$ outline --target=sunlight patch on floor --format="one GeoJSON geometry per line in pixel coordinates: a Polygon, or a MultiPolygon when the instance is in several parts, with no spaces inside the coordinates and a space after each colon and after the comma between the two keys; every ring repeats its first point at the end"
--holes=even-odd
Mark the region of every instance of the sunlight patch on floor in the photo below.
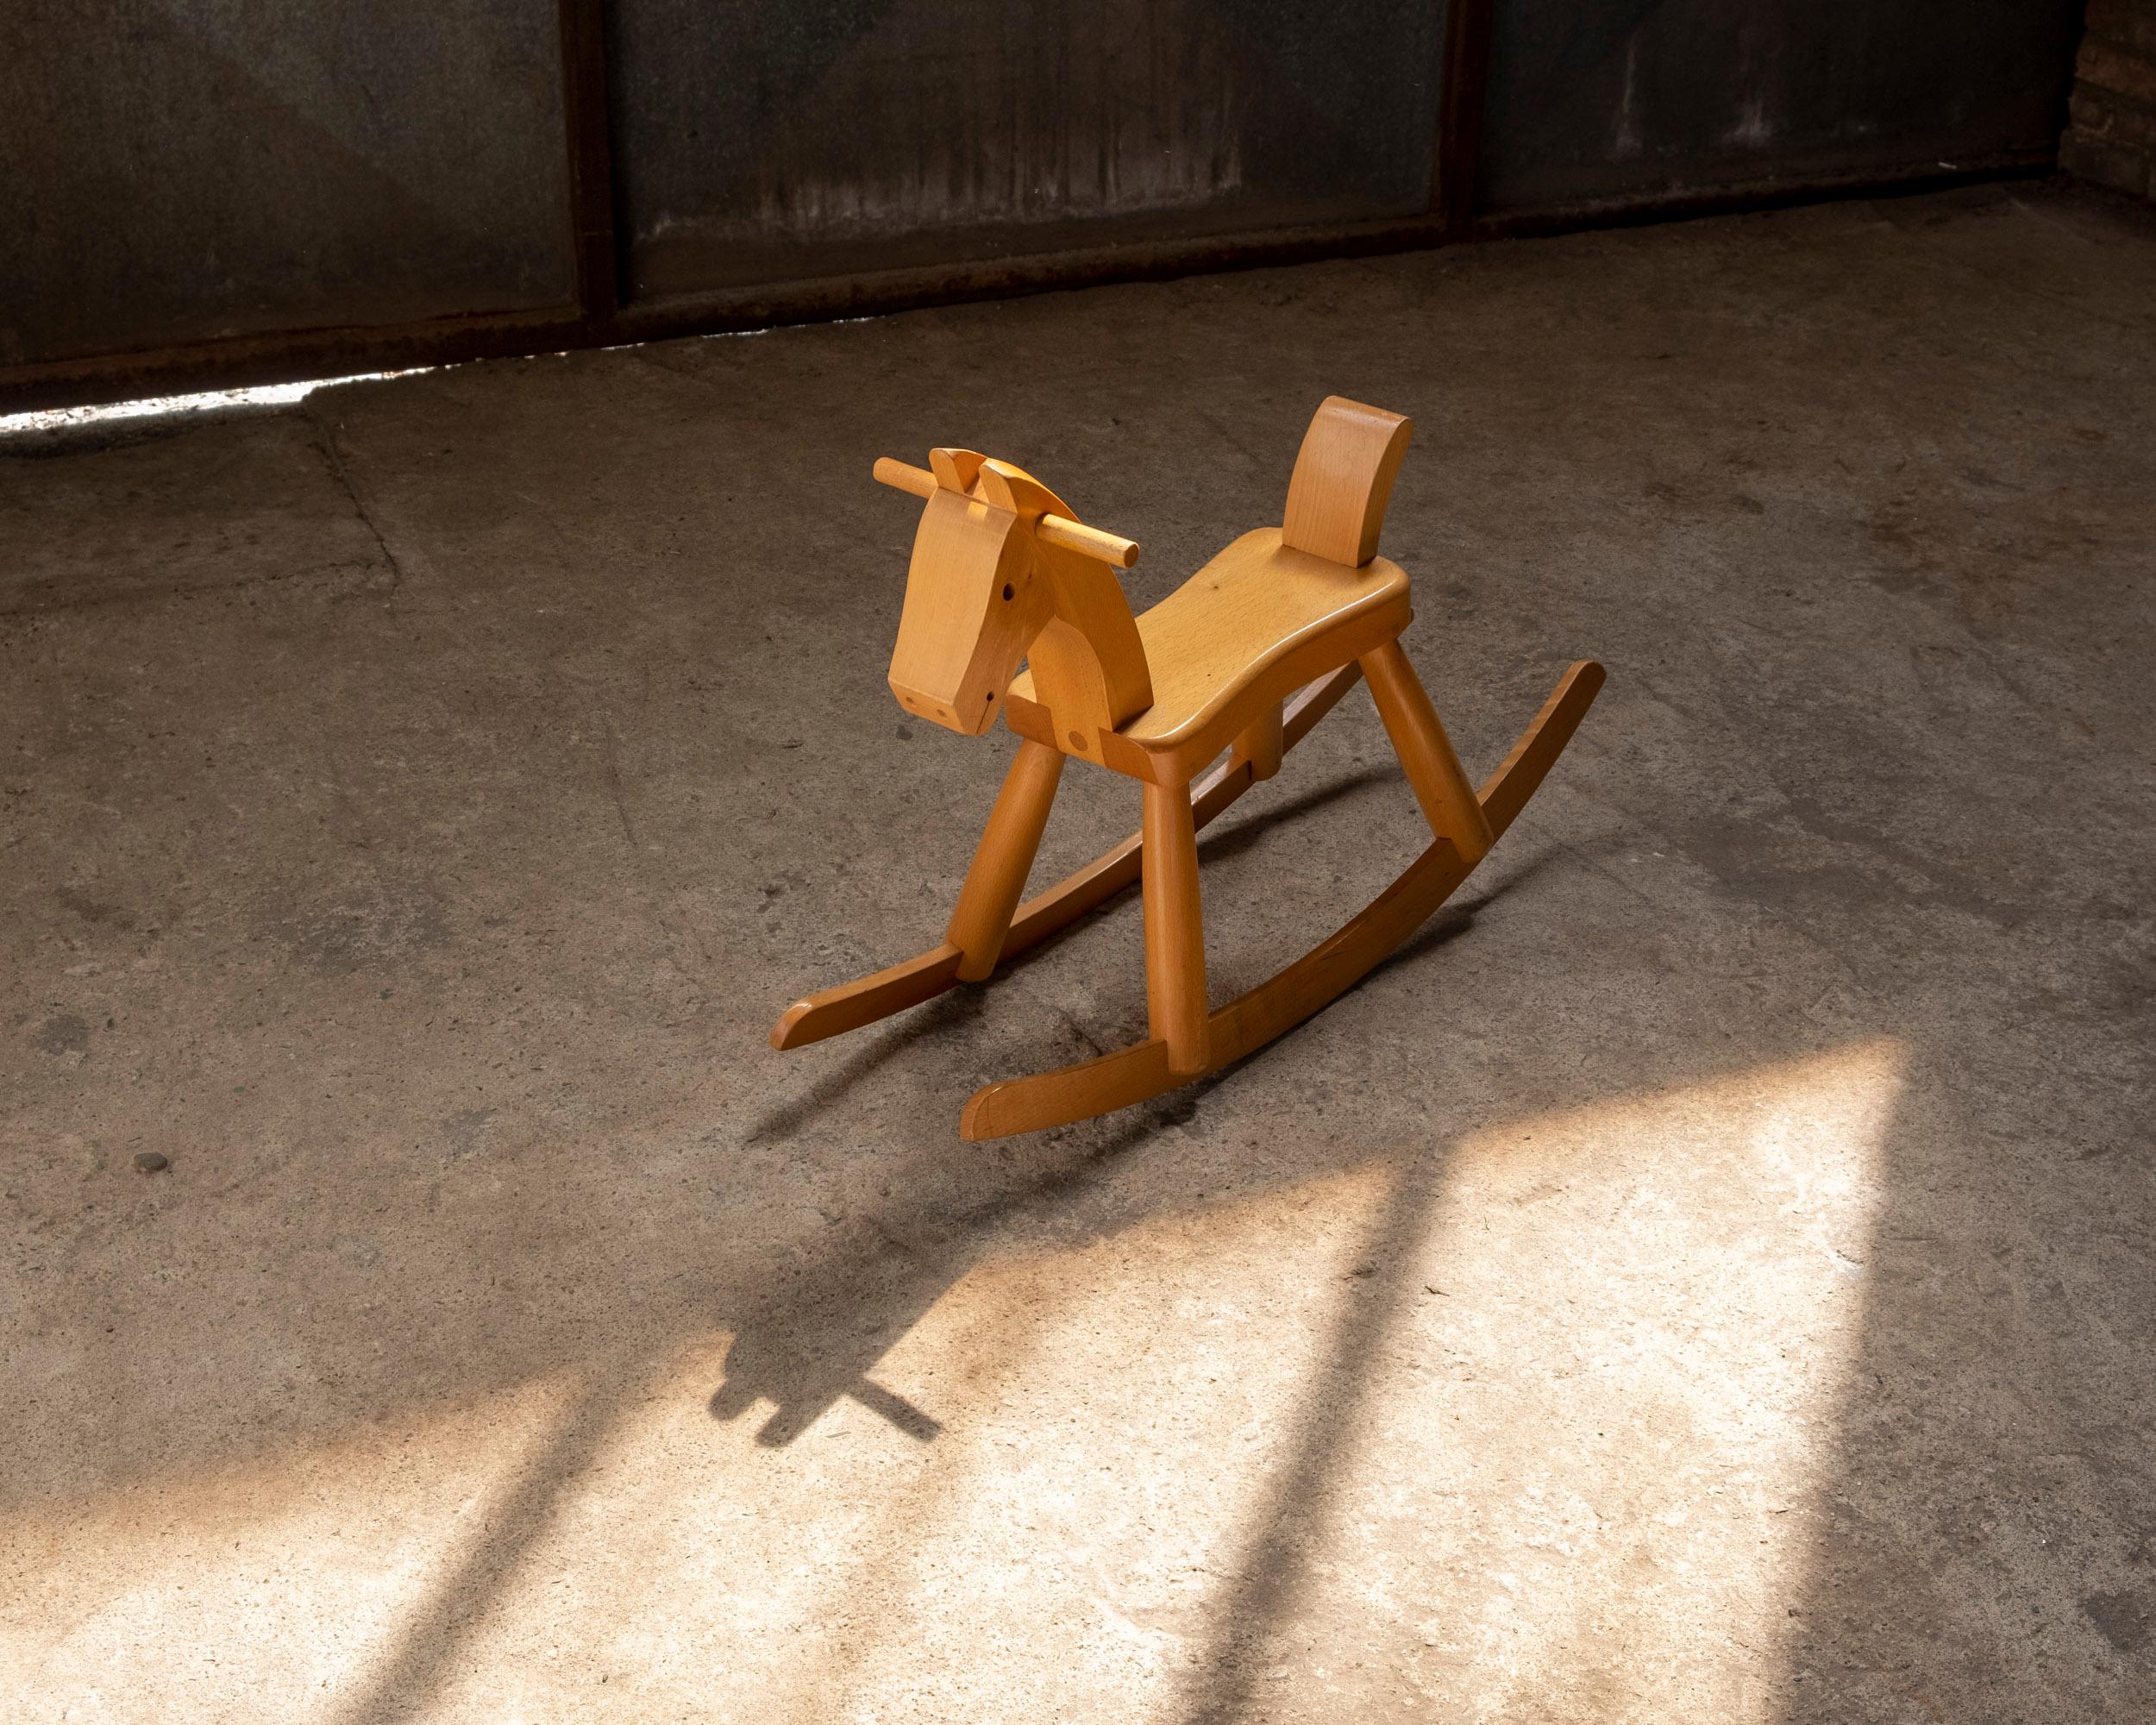
{"type": "Polygon", "coordinates": [[[162,1478],[39,1534],[68,1594],[9,1607],[6,1682],[45,1718],[125,1717],[131,1689],[171,1693],[176,1663],[204,1709],[335,1722],[387,1673],[419,1685],[407,1717],[475,1722],[692,1716],[708,1720],[1194,1720],[1288,1710],[1336,1717],[1768,1720],[1862,1314],[1864,1278],[1903,1051],[1885,1039],[1785,1065],[1490,1128],[1458,1143],[1370,1145],[1369,1158],[1226,1202],[1194,1191],[1137,1225],[1044,1247],[1042,1233],[981,1234],[976,1252],[895,1325],[871,1298],[830,1302],[809,1276],[762,1379],[783,1400],[787,1346],[842,1362],[837,1377],[806,1361],[812,1411],[780,1442],[758,1442],[764,1408],[713,1417],[737,1337],[701,1336],[606,1392],[539,1383],[486,1407],[262,1464],[206,1485],[162,1478]],[[559,1471],[566,1488],[505,1509],[579,1419],[593,1435],[559,1471]],[[844,1325],[858,1319],[892,1333],[851,1353],[844,1325]],[[488,1540],[511,1555],[494,1568],[458,1568],[488,1540]]]}
{"type": "Polygon", "coordinates": [[[72,1514],[62,1509],[32,1511],[7,1528],[8,1542],[53,1582],[16,1590],[0,1607],[0,1691],[17,1697],[4,1710],[10,1722],[113,1721],[145,1719],[144,1696],[186,1694],[198,1717],[326,1718],[403,1632],[409,1615],[486,1525],[498,1499],[548,1440],[568,1396],[564,1384],[542,1381],[465,1409],[438,1412],[337,1445],[291,1451],[192,1479],[166,1475],[72,1514]]]}
{"type": "Polygon", "coordinates": [[[636,1715],[743,1721],[1069,1716],[1097,1701],[1107,1718],[1170,1692],[1180,1647],[1203,1612],[1213,1553],[1229,1540],[1280,1440],[1274,1415],[1302,1393],[1331,1310],[1352,1279],[1340,1259],[1388,1176],[1372,1164],[1244,1204],[1188,1212],[1067,1251],[990,1255],[963,1276],[874,1364],[874,1380],[942,1423],[925,1444],[853,1396],[840,1397],[793,1443],[771,1449],[755,1443],[761,1410],[720,1423],[705,1404],[724,1377],[728,1339],[694,1348],[616,1432],[548,1549],[493,1610],[439,1717],[554,1716],[585,1684],[625,1684],[636,1715]]]}
{"type": "Polygon", "coordinates": [[[988,1252],[873,1364],[874,1379],[942,1423],[927,1443],[843,1396],[784,1448],[756,1447],[755,1417],[716,1425],[703,1404],[724,1372],[725,1342],[696,1352],[617,1433],[553,1545],[495,1609],[440,1717],[556,1715],[581,1684],[626,1685],[640,1709],[745,1720],[1186,1719],[1277,1703],[1358,1718],[1440,1708],[1463,1717],[1768,1718],[1812,1513],[1858,1328],[1881,1146],[1899,1084],[1900,1045],[1877,1041],[1808,1061],[1512,1125],[1224,1205],[1200,1205],[1063,1251],[988,1252]]]}
{"type": "Polygon", "coordinates": [[[1839,1413],[1861,1333],[1871,1233],[1884,1197],[1881,1160],[1906,1058],[1901,1044],[1883,1038],[1818,1058],[1478,1133],[1451,1157],[1415,1282],[1383,1361],[1384,1383],[1322,1524],[1325,1563],[1276,1640],[1275,1664],[1362,1664],[1350,1690],[1445,1703],[1459,1718],[1716,1719],[1730,1725],[1777,1717],[1792,1609],[1806,1596],[1808,1534],[1833,1460],[1839,1413]],[[1322,1625],[1368,1627],[1329,1651],[1322,1625]]]}

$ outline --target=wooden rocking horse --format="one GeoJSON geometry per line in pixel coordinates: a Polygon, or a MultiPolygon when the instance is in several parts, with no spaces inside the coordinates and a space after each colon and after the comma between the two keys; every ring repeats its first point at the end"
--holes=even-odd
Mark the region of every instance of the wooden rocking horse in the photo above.
{"type": "Polygon", "coordinates": [[[1064,500],[1020,468],[959,448],[931,450],[931,472],[881,458],[875,478],[924,499],[888,681],[909,712],[968,736],[985,733],[1000,710],[1022,740],[987,822],[943,944],[910,961],[796,1002],[776,1023],[770,1044],[787,1050],[858,1027],[991,972],[1142,877],[1150,1038],[1086,1063],[981,1088],[962,1112],[962,1137],[975,1141],[1070,1122],[1138,1102],[1241,1059],[1322,1008],[1397,948],[1452,893],[1518,815],[1576,728],[1604,679],[1600,664],[1576,662],[1480,793],[1471,788],[1426,692],[1396,639],[1412,618],[1408,576],[1376,552],[1389,495],[1413,429],[1407,418],[1335,397],[1320,405],[1302,442],[1289,485],[1283,525],[1244,534],[1162,603],[1134,619],[1113,573],[1136,561],[1137,544],[1080,523],[1064,500]],[[1209,1011],[1195,836],[1304,736],[1363,676],[1435,840],[1374,902],[1313,950],[1239,999],[1209,1011]],[[1075,756],[1140,781],[1141,831],[1033,899],[1019,903],[1067,756],[1075,756]],[[1194,785],[1197,774],[1226,750],[1228,759],[1194,785]]]}

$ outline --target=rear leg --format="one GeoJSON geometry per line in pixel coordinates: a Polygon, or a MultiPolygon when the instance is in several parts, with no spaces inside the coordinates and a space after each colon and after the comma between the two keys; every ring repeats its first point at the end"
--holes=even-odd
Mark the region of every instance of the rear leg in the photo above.
{"type": "Polygon", "coordinates": [[[1145,961],[1150,1035],[1165,1044],[1169,1070],[1177,1075],[1195,1075],[1207,1069],[1207,989],[1194,813],[1187,786],[1163,787],[1149,781],[1143,784],[1142,859],[1145,961]]]}
{"type": "Polygon", "coordinates": [[[1419,802],[1435,835],[1451,840],[1470,866],[1479,861],[1495,842],[1492,829],[1423,686],[1396,639],[1362,657],[1361,663],[1387,731],[1419,802]]]}

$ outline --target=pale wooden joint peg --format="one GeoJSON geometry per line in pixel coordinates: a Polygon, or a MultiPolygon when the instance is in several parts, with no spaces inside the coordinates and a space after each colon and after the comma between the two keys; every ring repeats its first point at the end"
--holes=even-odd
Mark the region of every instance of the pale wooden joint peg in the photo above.
{"type": "Polygon", "coordinates": [[[1149,1020],[1151,1036],[1167,1045],[1169,1070],[1176,1074],[1196,1074],[1206,1070],[1208,1024],[1206,963],[1193,806],[1187,786],[1143,785],[1142,869],[1149,1020]]]}
{"type": "Polygon", "coordinates": [[[1362,657],[1362,665],[1387,731],[1427,821],[1437,835],[1451,840],[1468,863],[1477,862],[1495,843],[1492,829],[1421,682],[1395,639],[1362,657]]]}

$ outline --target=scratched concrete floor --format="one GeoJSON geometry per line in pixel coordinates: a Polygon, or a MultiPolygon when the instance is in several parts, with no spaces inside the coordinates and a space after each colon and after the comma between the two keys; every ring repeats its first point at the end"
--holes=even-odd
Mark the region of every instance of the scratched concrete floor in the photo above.
{"type": "MultiPolygon", "coordinates": [[[[0,1690],[27,1721],[2118,1721],[2156,1711],[2156,1288],[2151,1283],[2156,220],[2027,186],[1023,300],[861,323],[411,375],[254,415],[7,444],[0,457],[4,1282],[0,1283],[0,1690]],[[1463,898],[1357,992],[1226,1079],[1120,1118],[985,1147],[955,1138],[972,1087],[1132,1038],[1143,1014],[1137,907],[1126,902],[989,988],[787,1057],[762,1041],[787,1000],[932,942],[1009,748],[909,726],[882,686],[914,505],[867,482],[870,458],[955,441],[1009,454],[1147,549],[1131,586],[1149,602],[1235,532],[1276,517],[1302,420],[1328,390],[1408,411],[1420,426],[1386,536],[1421,596],[1410,644],[1473,768],[1490,764],[1570,656],[1601,656],[1611,682],[1570,755],[1463,898]]],[[[1216,988],[1253,982],[1369,897],[1417,847],[1415,812],[1359,693],[1207,844],[1216,988]]],[[[1074,771],[1043,868],[1075,862],[1128,827],[1135,800],[1074,771]]]]}

